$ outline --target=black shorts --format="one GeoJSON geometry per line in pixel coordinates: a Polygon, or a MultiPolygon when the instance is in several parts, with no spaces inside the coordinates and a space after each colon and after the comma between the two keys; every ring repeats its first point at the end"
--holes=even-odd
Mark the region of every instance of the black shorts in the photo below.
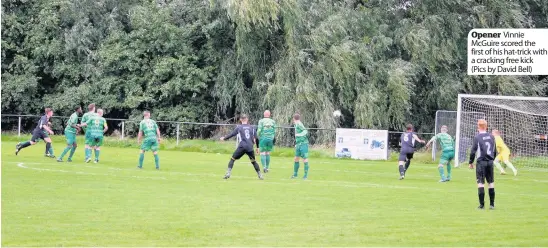
{"type": "Polygon", "coordinates": [[[487,182],[488,183],[494,183],[494,172],[493,161],[478,161],[476,165],[476,175],[477,183],[480,184],[484,184],[486,180],[487,182]]]}
{"type": "Polygon", "coordinates": [[[234,153],[233,152],[232,158],[235,160],[239,160],[243,155],[247,154],[249,158],[252,162],[255,161],[255,154],[253,148],[245,149],[247,148],[242,147],[238,147],[234,153]]]}
{"type": "Polygon", "coordinates": [[[401,151],[399,156],[399,160],[397,161],[402,161],[411,160],[413,158],[414,152],[409,152],[401,151]]]}
{"type": "Polygon", "coordinates": [[[34,130],[32,134],[31,141],[36,143],[37,142],[41,139],[43,140],[44,139],[47,137],[45,133],[41,130],[34,130]]]}

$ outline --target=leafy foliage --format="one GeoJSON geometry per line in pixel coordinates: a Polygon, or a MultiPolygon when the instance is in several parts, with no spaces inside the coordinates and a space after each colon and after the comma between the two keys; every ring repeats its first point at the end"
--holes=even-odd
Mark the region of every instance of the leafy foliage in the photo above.
{"type": "MultiPolygon", "coordinates": [[[[50,1],[2,0],[2,111],[12,113],[39,113],[45,105],[54,107],[58,114],[70,114],[74,105],[94,102],[106,110],[106,116],[114,118],[140,118],[141,110],[152,109],[154,118],[169,120],[215,122],[230,119],[239,113],[249,113],[256,121],[265,109],[271,109],[280,125],[289,125],[292,113],[300,112],[307,126],[328,128],[347,127],[401,129],[408,121],[427,131],[432,130],[434,112],[439,109],[455,109],[457,93],[467,93],[547,96],[547,77],[509,76],[482,76],[470,77],[466,75],[466,39],[469,29],[490,27],[507,28],[548,27],[548,3],[540,0],[507,1],[503,0],[470,1],[452,0],[347,0],[343,1],[327,0],[165,0],[161,1],[73,0],[50,1]],[[345,116],[341,121],[334,120],[330,114],[339,108],[345,116]]],[[[317,137],[326,141],[332,137],[317,137]]]]}

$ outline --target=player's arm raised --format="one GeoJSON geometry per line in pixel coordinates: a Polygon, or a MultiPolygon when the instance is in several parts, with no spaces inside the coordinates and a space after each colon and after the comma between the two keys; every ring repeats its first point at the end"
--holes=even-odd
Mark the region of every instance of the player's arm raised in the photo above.
{"type": "Polygon", "coordinates": [[[470,153],[469,162],[469,168],[472,169],[474,168],[473,165],[476,155],[476,154],[478,147],[478,142],[477,137],[475,137],[473,142],[474,142],[470,153]]]}

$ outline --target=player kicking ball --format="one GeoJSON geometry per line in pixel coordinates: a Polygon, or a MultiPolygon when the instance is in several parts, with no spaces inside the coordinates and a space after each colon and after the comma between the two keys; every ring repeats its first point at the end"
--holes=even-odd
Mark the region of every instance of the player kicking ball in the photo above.
{"type": "Polygon", "coordinates": [[[426,145],[427,150],[430,147],[431,143],[435,142],[436,140],[441,144],[442,154],[439,161],[438,168],[441,179],[439,182],[446,182],[451,180],[451,165],[450,163],[452,159],[454,159],[455,152],[454,145],[454,139],[447,133],[448,129],[445,125],[440,128],[441,133],[439,133],[430,139],[426,145]],[[447,177],[445,177],[444,172],[444,166],[448,167],[447,168],[447,177]]]}
{"type": "Polygon", "coordinates": [[[15,154],[17,155],[23,149],[30,146],[38,143],[41,138],[46,142],[46,152],[47,150],[46,156],[51,158],[55,158],[53,151],[52,145],[52,141],[48,134],[53,135],[54,133],[48,125],[48,121],[53,115],[53,110],[49,108],[45,108],[45,115],[42,116],[38,122],[38,124],[33,131],[30,141],[23,142],[16,145],[16,150],[15,154]]]}
{"type": "Polygon", "coordinates": [[[95,151],[95,158],[94,163],[99,163],[100,148],[103,142],[104,134],[108,129],[107,123],[103,115],[103,110],[98,108],[97,114],[88,119],[87,122],[81,125],[88,127],[87,132],[89,135],[89,139],[88,145],[91,147],[87,151],[85,162],[88,163],[91,161],[91,149],[95,151]]]}
{"type": "Polygon", "coordinates": [[[258,126],[257,135],[259,138],[259,146],[261,161],[263,168],[263,173],[268,173],[269,169],[270,161],[270,152],[272,151],[274,143],[274,139],[276,131],[276,125],[275,121],[270,118],[271,114],[269,110],[264,111],[264,118],[259,121],[258,126]]]}
{"type": "Polygon", "coordinates": [[[238,136],[240,141],[237,148],[233,154],[228,164],[228,168],[226,173],[223,179],[229,179],[234,165],[235,161],[238,160],[245,154],[248,156],[260,180],[264,179],[260,171],[260,168],[258,164],[255,160],[255,153],[253,148],[253,144],[256,136],[254,128],[248,124],[248,119],[247,115],[241,115],[240,118],[241,125],[237,126],[232,133],[225,137],[221,137],[220,140],[223,141],[226,139],[229,139],[235,136],[238,136]]]}
{"type": "Polygon", "coordinates": [[[78,131],[79,127],[78,120],[79,115],[82,114],[82,108],[79,106],[77,106],[74,113],[72,114],[67,122],[66,128],[65,128],[64,132],[67,144],[67,146],[64,150],[59,157],[57,161],[59,162],[63,162],[63,158],[70,150],[70,153],[68,157],[67,162],[72,162],[72,158],[77,147],[76,135],[78,131]]]}
{"type": "Polygon", "coordinates": [[[140,122],[138,135],[137,142],[140,143],[141,138],[144,134],[144,139],[142,145],[141,143],[141,148],[139,158],[139,163],[138,168],[142,170],[144,158],[144,153],[150,150],[153,152],[155,161],[156,170],[159,170],[159,158],[158,154],[159,146],[161,139],[160,131],[155,121],[150,118],[150,111],[144,111],[143,113],[144,119],[140,122]]]}
{"type": "Polygon", "coordinates": [[[291,178],[293,179],[298,177],[298,172],[300,165],[298,160],[302,159],[304,166],[304,174],[303,178],[305,181],[308,177],[309,166],[308,157],[309,153],[308,152],[308,145],[309,143],[307,135],[308,135],[308,131],[303,124],[300,119],[300,114],[294,114],[293,119],[295,130],[295,134],[296,144],[294,162],[294,172],[291,178]]]}
{"type": "Polygon", "coordinates": [[[494,164],[500,171],[501,176],[506,174],[505,170],[501,167],[500,161],[503,161],[505,165],[507,165],[513,172],[514,176],[518,175],[517,174],[517,170],[509,160],[511,152],[503,140],[500,136],[500,134],[499,130],[494,130],[493,129],[492,134],[495,138],[496,149],[497,149],[498,154],[494,161],[494,164]]]}
{"type": "Polygon", "coordinates": [[[409,123],[406,127],[406,132],[401,135],[400,139],[401,149],[398,162],[399,166],[399,170],[400,176],[399,180],[403,180],[410,165],[412,159],[414,155],[415,145],[415,141],[425,144],[425,141],[420,139],[413,131],[413,125],[409,123]]]}
{"type": "Polygon", "coordinates": [[[487,132],[487,121],[482,119],[478,120],[478,129],[479,133],[475,136],[470,155],[469,165],[470,169],[474,168],[473,164],[476,158],[476,183],[477,181],[479,204],[478,209],[483,210],[484,208],[485,188],[484,184],[487,180],[489,190],[490,206],[491,211],[495,208],[494,204],[495,196],[493,165],[494,158],[496,154],[496,149],[495,138],[492,134],[487,132]],[[479,153],[477,157],[477,160],[476,157],[476,153],[479,153]]]}

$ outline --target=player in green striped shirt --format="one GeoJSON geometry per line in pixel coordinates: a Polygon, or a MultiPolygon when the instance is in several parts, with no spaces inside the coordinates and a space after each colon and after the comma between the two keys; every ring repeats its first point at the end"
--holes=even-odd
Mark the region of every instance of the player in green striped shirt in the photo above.
{"type": "Polygon", "coordinates": [[[67,144],[67,146],[64,150],[60,156],[57,161],[59,162],[63,162],[63,158],[70,149],[70,153],[67,162],[72,162],[72,157],[76,149],[77,145],[76,139],[76,135],[80,127],[79,128],[78,119],[79,115],[82,114],[82,110],[81,106],[77,106],[74,113],[72,114],[67,122],[67,123],[66,127],[64,131],[67,144]]]}
{"type": "MultiPolygon", "coordinates": [[[[103,109],[98,109],[96,115],[91,116],[84,125],[87,126],[87,131],[89,140],[87,145],[89,145],[95,152],[95,163],[99,163],[100,148],[103,142],[104,133],[108,130],[107,122],[103,116],[103,109]]],[[[87,149],[86,158],[86,163],[89,163],[91,160],[91,150],[87,149]]]]}
{"type": "Polygon", "coordinates": [[[90,134],[87,130],[87,126],[86,126],[89,119],[96,115],[95,111],[96,107],[94,103],[88,105],[88,112],[83,114],[81,121],[81,126],[83,130],[85,133],[85,154],[87,159],[89,153],[90,155],[91,153],[91,147],[90,145],[92,141],[90,138],[89,134],[90,134]]]}
{"type": "Polygon", "coordinates": [[[264,111],[264,118],[259,121],[258,126],[257,134],[259,138],[259,145],[261,160],[261,165],[262,163],[264,173],[268,173],[270,162],[270,153],[273,149],[274,141],[276,130],[276,125],[275,121],[270,118],[271,114],[269,110],[264,111]]]}
{"type": "Polygon", "coordinates": [[[143,114],[144,118],[140,123],[139,127],[139,131],[137,140],[139,144],[141,139],[144,134],[144,139],[141,145],[141,149],[139,157],[139,163],[138,168],[142,169],[144,157],[144,153],[147,151],[152,150],[154,156],[156,169],[159,170],[159,159],[158,152],[160,140],[160,131],[155,121],[150,118],[150,112],[145,110],[143,114]]]}
{"type": "Polygon", "coordinates": [[[442,151],[442,155],[441,155],[438,167],[439,173],[441,178],[440,182],[445,182],[450,181],[451,177],[451,165],[450,163],[452,159],[454,159],[455,152],[455,148],[454,141],[453,137],[447,133],[448,129],[445,125],[441,127],[441,133],[439,133],[430,139],[430,140],[426,145],[427,149],[431,144],[437,140],[440,144],[442,151]],[[447,177],[445,177],[444,172],[444,168],[445,164],[447,168],[447,177]]]}
{"type": "Polygon", "coordinates": [[[307,130],[300,120],[300,114],[294,114],[293,119],[294,124],[295,128],[295,133],[296,145],[294,163],[294,173],[292,178],[297,178],[300,164],[299,165],[299,160],[302,159],[304,163],[304,175],[303,179],[307,179],[308,175],[309,166],[308,161],[308,132],[307,130]]]}

